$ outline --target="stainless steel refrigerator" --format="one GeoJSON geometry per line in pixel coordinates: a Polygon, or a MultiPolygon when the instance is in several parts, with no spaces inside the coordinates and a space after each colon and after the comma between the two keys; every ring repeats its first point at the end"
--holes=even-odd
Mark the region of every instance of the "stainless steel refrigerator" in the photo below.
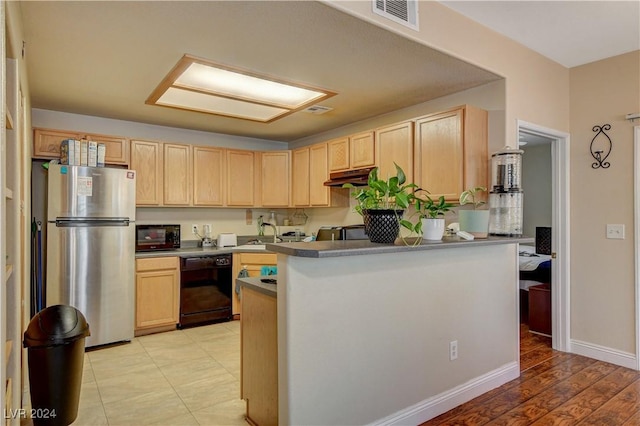
{"type": "Polygon", "coordinates": [[[135,275],[135,171],[122,169],[56,165],[50,165],[48,175],[46,306],[62,304],[73,306],[83,313],[89,324],[91,336],[85,339],[86,347],[130,340],[134,337],[135,275]]]}

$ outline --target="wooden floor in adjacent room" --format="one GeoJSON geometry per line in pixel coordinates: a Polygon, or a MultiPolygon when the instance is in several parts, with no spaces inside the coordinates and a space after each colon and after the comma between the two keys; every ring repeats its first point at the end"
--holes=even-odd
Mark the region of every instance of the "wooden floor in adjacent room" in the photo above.
{"type": "Polygon", "coordinates": [[[530,333],[527,326],[521,324],[521,377],[505,384],[423,424],[428,425],[606,425],[640,426],[640,372],[585,357],[552,350],[550,338],[530,333]]]}

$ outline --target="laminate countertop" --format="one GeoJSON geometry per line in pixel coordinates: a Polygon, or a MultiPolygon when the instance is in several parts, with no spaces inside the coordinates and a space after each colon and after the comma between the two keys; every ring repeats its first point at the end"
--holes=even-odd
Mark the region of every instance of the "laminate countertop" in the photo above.
{"type": "Polygon", "coordinates": [[[240,286],[240,288],[247,287],[269,296],[276,297],[277,295],[277,284],[265,283],[260,280],[265,278],[278,280],[276,275],[269,275],[271,276],[253,277],[245,277],[236,279],[236,284],[240,286]]]}
{"type": "Polygon", "coordinates": [[[167,250],[147,252],[136,252],[135,257],[138,258],[164,257],[171,256],[185,257],[189,256],[206,255],[211,255],[230,254],[240,252],[258,252],[263,253],[268,252],[271,250],[266,250],[264,245],[242,245],[244,246],[217,248],[215,247],[210,248],[194,247],[187,247],[174,250],[167,250]]]}
{"type": "Polygon", "coordinates": [[[402,243],[390,244],[373,243],[367,240],[316,241],[307,243],[301,242],[266,244],[266,250],[276,253],[299,257],[316,258],[322,258],[378,254],[431,250],[449,249],[520,243],[533,243],[536,239],[529,237],[491,237],[484,239],[476,239],[469,241],[460,238],[456,237],[446,237],[440,241],[429,241],[423,240],[421,244],[413,246],[402,243]]]}

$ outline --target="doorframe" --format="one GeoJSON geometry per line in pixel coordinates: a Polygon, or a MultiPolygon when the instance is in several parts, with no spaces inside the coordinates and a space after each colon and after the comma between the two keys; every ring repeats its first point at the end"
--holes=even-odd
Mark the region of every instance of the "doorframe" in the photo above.
{"type": "Polygon", "coordinates": [[[636,342],[635,359],[635,369],[640,371],[640,269],[640,249],[638,246],[640,243],[640,157],[640,126],[634,126],[634,230],[635,284],[635,338],[636,342]]]}
{"type": "Polygon", "coordinates": [[[570,134],[548,128],[521,120],[517,120],[517,127],[516,141],[521,131],[543,137],[551,139],[552,177],[552,249],[556,255],[551,270],[551,278],[553,283],[551,287],[552,323],[552,348],[561,351],[570,352],[570,271],[569,267],[570,251],[570,134]]]}

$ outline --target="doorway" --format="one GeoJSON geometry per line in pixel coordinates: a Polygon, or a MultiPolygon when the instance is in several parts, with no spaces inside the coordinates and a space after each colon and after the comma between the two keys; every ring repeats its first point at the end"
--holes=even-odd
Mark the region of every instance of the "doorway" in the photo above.
{"type": "Polygon", "coordinates": [[[522,135],[524,139],[535,140],[541,143],[549,143],[551,154],[551,202],[552,254],[551,283],[551,301],[552,345],[553,349],[568,352],[570,348],[569,341],[570,330],[569,279],[569,134],[519,120],[517,124],[518,138],[522,135]]]}

